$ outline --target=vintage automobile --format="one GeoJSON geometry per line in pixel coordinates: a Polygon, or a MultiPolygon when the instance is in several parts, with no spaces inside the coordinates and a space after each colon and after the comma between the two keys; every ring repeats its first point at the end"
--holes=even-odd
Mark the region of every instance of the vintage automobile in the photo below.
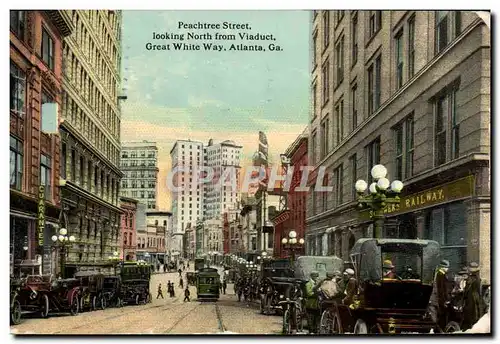
{"type": "Polygon", "coordinates": [[[91,311],[99,309],[105,310],[106,306],[106,300],[103,292],[104,278],[104,274],[94,271],[80,271],[74,274],[74,278],[78,279],[81,283],[80,298],[80,311],[89,310],[91,311]]]}
{"type": "Polygon", "coordinates": [[[292,266],[289,259],[274,259],[261,262],[263,263],[260,271],[259,286],[259,291],[261,295],[260,300],[260,310],[261,314],[270,315],[281,311],[281,307],[278,302],[287,295],[288,295],[289,289],[295,280],[292,266]]]}
{"type": "Polygon", "coordinates": [[[138,305],[142,303],[150,303],[152,300],[152,296],[150,290],[151,269],[149,264],[140,262],[126,262],[121,264],[120,271],[121,283],[121,295],[122,299],[125,304],[133,304],[138,305]]]}
{"type": "Polygon", "coordinates": [[[21,288],[23,284],[23,279],[11,279],[10,282],[10,325],[16,325],[21,323],[22,313],[21,305],[19,301],[19,293],[21,288]]]}
{"type": "Polygon", "coordinates": [[[354,267],[357,286],[357,292],[350,304],[335,302],[323,312],[322,324],[329,323],[329,334],[341,334],[347,332],[358,334],[377,333],[403,333],[408,332],[429,333],[436,325],[428,315],[427,308],[432,290],[434,271],[440,260],[440,247],[436,241],[426,240],[362,238],[358,240],[352,248],[350,255],[354,267]],[[407,275],[409,265],[414,273],[407,275]]]}
{"type": "Polygon", "coordinates": [[[79,311],[79,307],[78,296],[80,288],[79,280],[73,279],[62,279],[54,280],[51,275],[36,275],[27,277],[19,291],[18,298],[22,311],[32,313],[37,313],[43,318],[47,317],[50,312],[61,313],[69,313],[72,315],[77,315],[79,311]]]}
{"type": "Polygon", "coordinates": [[[108,307],[123,307],[123,301],[121,295],[121,291],[122,285],[120,276],[105,276],[103,283],[103,291],[105,303],[108,307]]]}
{"type": "Polygon", "coordinates": [[[217,269],[213,268],[203,268],[198,270],[196,288],[197,286],[197,299],[200,301],[218,301],[220,294],[220,287],[221,283],[220,280],[220,276],[217,269]]]}

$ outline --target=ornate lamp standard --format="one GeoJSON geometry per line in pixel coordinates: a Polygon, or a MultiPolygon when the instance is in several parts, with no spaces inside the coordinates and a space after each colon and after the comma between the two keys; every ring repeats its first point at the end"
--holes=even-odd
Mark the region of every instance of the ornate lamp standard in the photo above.
{"type": "Polygon", "coordinates": [[[293,230],[291,230],[288,235],[288,238],[283,238],[281,242],[282,242],[283,247],[287,250],[291,252],[291,262],[293,263],[295,259],[295,251],[300,249],[303,247],[304,243],[305,242],[303,238],[297,239],[297,233],[293,230]]]}
{"type": "Polygon", "coordinates": [[[68,237],[66,228],[61,228],[59,231],[59,235],[52,235],[51,239],[53,243],[53,250],[59,250],[60,258],[60,274],[61,278],[65,278],[64,273],[65,275],[65,263],[67,252],[67,247],[75,242],[76,238],[72,235],[68,237]]]}
{"type": "Polygon", "coordinates": [[[355,183],[355,188],[358,194],[358,207],[360,210],[370,208],[370,217],[374,222],[374,238],[380,238],[381,236],[385,217],[384,215],[384,211],[388,203],[399,204],[400,200],[399,195],[403,188],[403,183],[398,180],[394,180],[392,183],[386,178],[387,170],[385,166],[379,164],[374,166],[371,170],[371,175],[375,181],[368,187],[367,181],[359,180],[355,183]],[[367,188],[369,189],[369,194],[364,194],[367,188]]]}
{"type": "Polygon", "coordinates": [[[119,264],[121,260],[117,251],[114,251],[112,256],[108,256],[108,260],[112,263],[114,269],[114,273],[116,276],[116,268],[118,264],[119,264]]]}

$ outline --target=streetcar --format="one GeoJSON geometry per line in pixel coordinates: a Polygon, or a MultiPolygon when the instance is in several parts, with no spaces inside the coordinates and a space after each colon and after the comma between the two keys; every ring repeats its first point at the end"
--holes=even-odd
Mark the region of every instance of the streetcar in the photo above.
{"type": "Polygon", "coordinates": [[[201,268],[197,273],[197,280],[196,284],[197,290],[197,299],[200,301],[218,301],[220,294],[221,280],[217,269],[213,268],[201,268]]]}
{"type": "Polygon", "coordinates": [[[205,259],[203,258],[196,258],[195,261],[195,271],[198,271],[204,268],[205,268],[205,259]]]}

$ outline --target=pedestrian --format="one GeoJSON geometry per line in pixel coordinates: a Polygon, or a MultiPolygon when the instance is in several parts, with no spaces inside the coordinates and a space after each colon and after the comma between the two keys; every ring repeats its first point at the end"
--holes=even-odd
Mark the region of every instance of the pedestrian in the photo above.
{"type": "Polygon", "coordinates": [[[167,268],[167,264],[165,264],[164,263],[163,268],[164,273],[166,273],[167,268]]]}
{"type": "Polygon", "coordinates": [[[180,267],[178,270],[179,277],[181,278],[182,271],[180,267]]]}
{"type": "Polygon", "coordinates": [[[482,316],[481,311],[483,309],[482,305],[481,290],[481,285],[479,275],[479,265],[474,262],[470,262],[468,269],[468,275],[464,292],[464,305],[463,312],[464,316],[461,328],[464,331],[471,328],[480,318],[482,316]]]}
{"type": "Polygon", "coordinates": [[[167,292],[168,292],[170,297],[172,297],[171,286],[171,284],[170,279],[167,284],[167,292]]]}
{"type": "Polygon", "coordinates": [[[161,295],[161,298],[164,299],[163,293],[162,292],[161,283],[159,283],[158,288],[157,300],[161,295]]]}
{"type": "Polygon", "coordinates": [[[189,270],[190,266],[189,261],[187,264],[187,267],[189,270]]]}
{"type": "Polygon", "coordinates": [[[185,296],[183,301],[185,302],[187,302],[185,301],[190,302],[190,294],[189,287],[186,287],[184,293],[185,296]]]}
{"type": "Polygon", "coordinates": [[[319,318],[319,307],[317,299],[317,292],[319,275],[320,274],[316,271],[311,272],[309,281],[305,284],[306,294],[306,300],[305,307],[307,311],[308,317],[308,324],[309,334],[317,333],[319,318]]]}
{"type": "Polygon", "coordinates": [[[224,277],[222,285],[223,293],[224,294],[226,294],[227,283],[225,278],[224,277]]]}
{"type": "Polygon", "coordinates": [[[450,264],[448,260],[442,260],[437,269],[435,275],[434,279],[433,288],[430,299],[429,304],[429,312],[433,321],[439,326],[441,330],[444,330],[446,325],[446,307],[448,306],[450,299],[450,293],[449,289],[450,283],[448,277],[448,272],[450,264]]]}
{"type": "Polygon", "coordinates": [[[183,280],[184,279],[180,278],[179,285],[180,288],[184,288],[184,285],[183,280]]]}

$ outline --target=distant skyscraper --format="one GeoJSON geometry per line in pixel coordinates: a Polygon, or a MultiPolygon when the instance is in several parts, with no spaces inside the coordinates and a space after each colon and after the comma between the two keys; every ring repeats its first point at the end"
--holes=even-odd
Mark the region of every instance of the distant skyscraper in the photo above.
{"type": "Polygon", "coordinates": [[[159,169],[158,166],[158,149],[155,142],[141,141],[143,142],[126,142],[122,143],[121,160],[121,169],[124,174],[121,186],[121,192],[122,196],[129,197],[137,200],[146,206],[148,210],[153,210],[157,209],[157,182],[159,169]]]}
{"type": "Polygon", "coordinates": [[[204,209],[204,217],[207,219],[222,219],[222,215],[225,211],[233,206],[238,200],[238,192],[237,188],[233,189],[230,185],[230,180],[222,181],[218,179],[223,176],[225,170],[236,175],[236,188],[239,185],[240,159],[242,151],[242,146],[237,145],[234,141],[227,140],[215,145],[211,139],[208,145],[204,149],[204,165],[212,168],[214,172],[214,177],[211,182],[203,184],[204,192],[203,199],[204,209]],[[232,167],[235,170],[231,171],[232,167]]]}

